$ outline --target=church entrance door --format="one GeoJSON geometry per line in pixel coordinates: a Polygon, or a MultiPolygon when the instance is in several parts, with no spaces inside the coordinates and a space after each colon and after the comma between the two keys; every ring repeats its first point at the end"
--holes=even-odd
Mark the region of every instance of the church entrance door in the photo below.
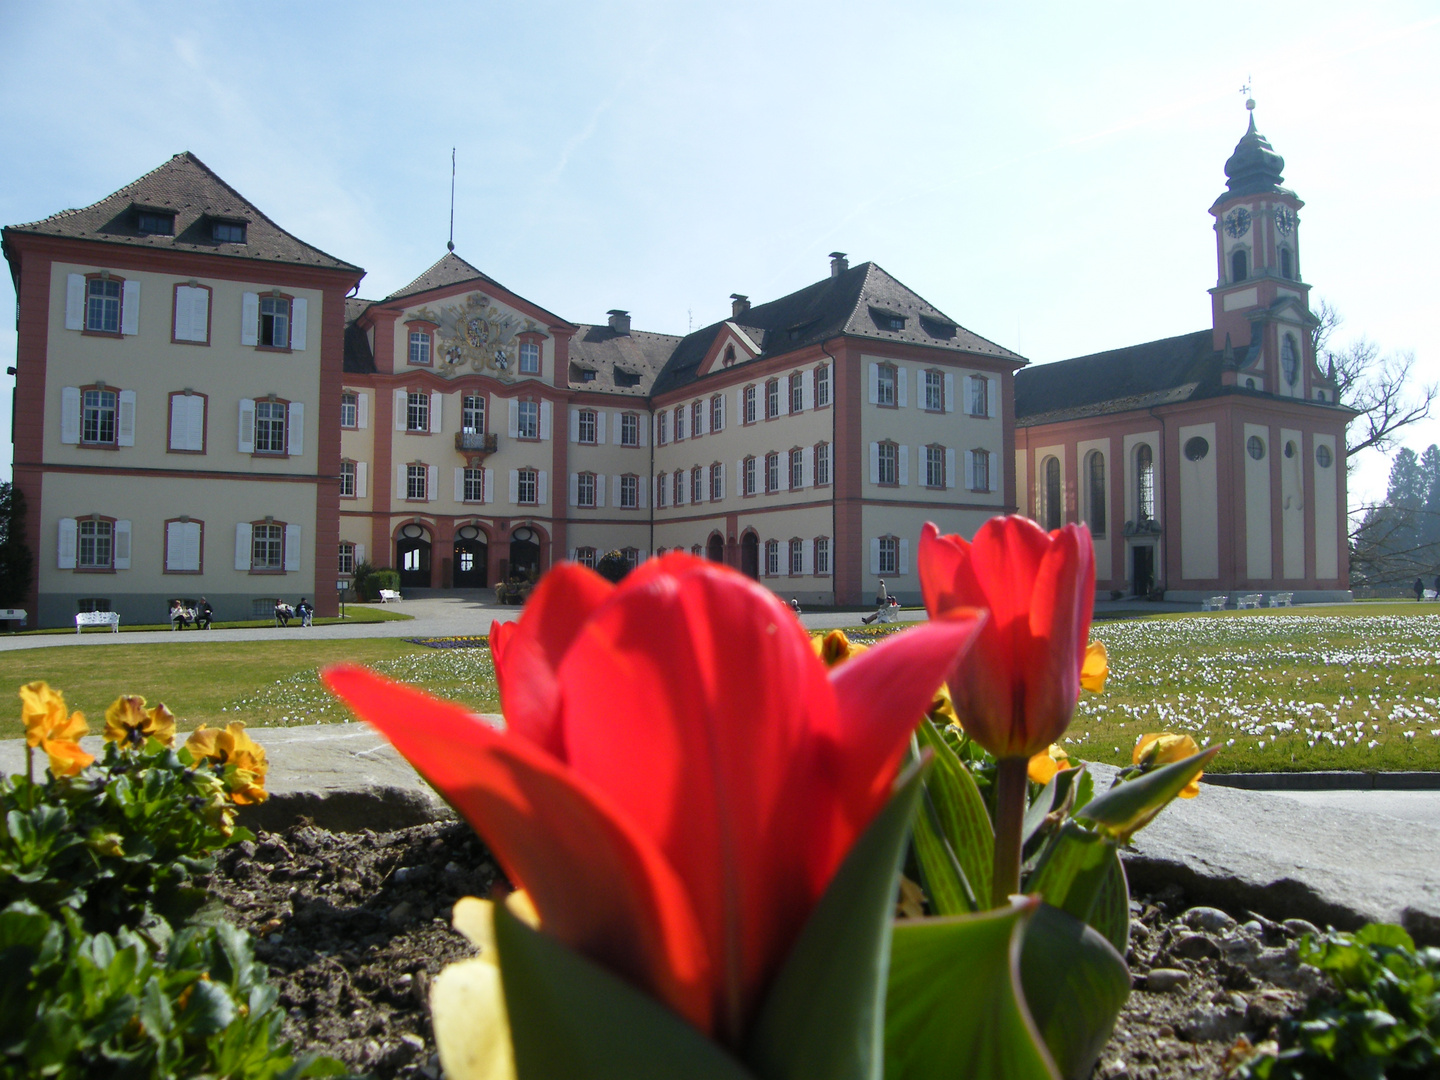
{"type": "Polygon", "coordinates": [[[1138,597],[1148,596],[1154,587],[1154,564],[1155,548],[1151,545],[1137,545],[1132,548],[1132,578],[1134,593],[1138,597]]]}
{"type": "Polygon", "coordinates": [[[759,573],[759,547],[758,536],[752,532],[748,532],[742,537],[741,554],[741,568],[742,573],[758,581],[759,573]]]}

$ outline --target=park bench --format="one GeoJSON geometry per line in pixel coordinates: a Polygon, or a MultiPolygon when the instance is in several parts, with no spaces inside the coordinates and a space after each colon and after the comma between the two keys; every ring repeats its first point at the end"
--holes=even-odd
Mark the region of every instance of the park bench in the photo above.
{"type": "Polygon", "coordinates": [[[75,619],[77,634],[81,634],[85,627],[102,626],[108,626],[113,633],[118,633],[119,623],[118,612],[77,612],[75,619]]]}
{"type": "Polygon", "coordinates": [[[1201,606],[1201,611],[1211,611],[1224,610],[1228,601],[1228,595],[1224,594],[1220,594],[1208,598],[1202,601],[1201,606]]]}
{"type": "Polygon", "coordinates": [[[380,599],[382,604],[392,601],[398,602],[402,600],[401,594],[398,590],[384,589],[380,589],[380,599]]]}
{"type": "Polygon", "coordinates": [[[1292,606],[1293,596],[1293,592],[1284,592],[1272,594],[1269,602],[1271,607],[1279,607],[1283,606],[1288,607],[1292,606]]]}
{"type": "Polygon", "coordinates": [[[1260,593],[1242,594],[1237,598],[1236,605],[1237,610],[1249,608],[1252,609],[1257,609],[1262,606],[1263,594],[1260,593]]]}
{"type": "Polygon", "coordinates": [[[1435,601],[1440,598],[1440,593],[1433,589],[1426,589],[1423,590],[1421,599],[1425,601],[1435,601]]]}

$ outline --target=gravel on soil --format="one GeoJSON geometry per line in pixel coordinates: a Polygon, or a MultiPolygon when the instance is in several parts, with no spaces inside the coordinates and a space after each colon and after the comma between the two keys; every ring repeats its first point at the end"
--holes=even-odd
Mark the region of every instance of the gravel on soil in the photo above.
{"type": "MultiPolygon", "coordinates": [[[[303,823],[223,851],[210,887],[227,917],[256,936],[256,956],[268,965],[287,1015],[284,1034],[301,1050],[320,1051],[380,1080],[441,1077],[427,1006],[429,982],[445,965],[472,954],[471,946],[449,924],[451,906],[463,895],[488,896],[506,883],[488,852],[465,823],[448,821],[388,832],[335,833],[303,823]]],[[[1274,1036],[1278,1024],[1325,988],[1318,971],[1297,962],[1298,939],[1315,928],[1300,920],[1277,923],[1245,913],[1186,906],[1183,890],[1173,885],[1133,900],[1129,962],[1135,987],[1093,1074],[1097,1080],[1220,1080],[1226,1076],[1227,1055],[1241,1038],[1253,1044],[1274,1036]]]]}

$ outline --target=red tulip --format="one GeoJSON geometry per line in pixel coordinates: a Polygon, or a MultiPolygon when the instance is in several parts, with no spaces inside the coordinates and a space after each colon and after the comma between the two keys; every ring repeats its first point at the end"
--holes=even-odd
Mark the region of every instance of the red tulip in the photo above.
{"type": "Polygon", "coordinates": [[[931,522],[923,527],[918,548],[918,566],[926,608],[933,619],[958,606],[989,608],[990,614],[973,647],[957,658],[947,679],[955,709],[968,735],[998,758],[1029,758],[1049,747],[1066,730],[1078,701],[1094,598],[1094,553],[1087,527],[1072,524],[1048,534],[1027,517],[1009,516],[988,520],[970,543],[958,536],[942,536],[931,522]]]}
{"type": "Polygon", "coordinates": [[[327,670],[326,684],[387,736],[478,830],[515,884],[528,890],[543,930],[666,1002],[702,1030],[738,1047],[763,994],[846,853],[887,799],[908,738],[954,657],[972,639],[984,616],[968,609],[907,631],[828,672],[790,611],[771,594],[732,570],[678,553],[645,564],[616,587],[573,563],[553,568],[534,592],[517,624],[492,627],[492,646],[508,729],[497,732],[462,709],[351,666],[327,670]]]}

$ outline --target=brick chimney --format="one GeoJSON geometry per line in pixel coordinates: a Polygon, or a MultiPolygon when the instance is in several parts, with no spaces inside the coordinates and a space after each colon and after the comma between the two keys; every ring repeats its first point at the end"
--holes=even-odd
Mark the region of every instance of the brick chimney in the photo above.
{"type": "Polygon", "coordinates": [[[612,309],[607,312],[609,317],[608,322],[609,328],[618,335],[630,335],[630,317],[628,311],[620,309],[612,309]]]}
{"type": "Polygon", "coordinates": [[[751,305],[748,296],[736,293],[731,295],[732,303],[732,317],[738,317],[750,309],[751,305]]]}
{"type": "Polygon", "coordinates": [[[831,278],[837,277],[849,268],[847,255],[843,252],[835,251],[830,254],[831,264],[830,262],[831,278]]]}

